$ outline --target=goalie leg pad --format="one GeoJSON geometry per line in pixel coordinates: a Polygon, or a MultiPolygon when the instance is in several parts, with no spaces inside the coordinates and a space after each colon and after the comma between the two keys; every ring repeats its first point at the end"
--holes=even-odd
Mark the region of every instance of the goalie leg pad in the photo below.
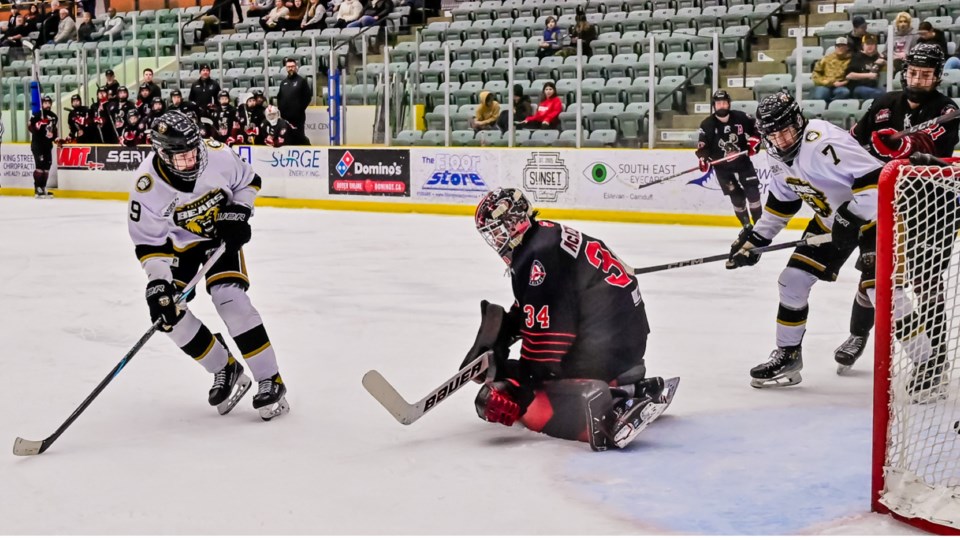
{"type": "Polygon", "coordinates": [[[521,423],[529,430],[542,433],[557,438],[587,442],[591,440],[589,413],[592,403],[606,404],[608,407],[612,402],[610,387],[602,381],[587,379],[565,379],[547,382],[535,392],[533,399],[521,419],[521,423]]]}

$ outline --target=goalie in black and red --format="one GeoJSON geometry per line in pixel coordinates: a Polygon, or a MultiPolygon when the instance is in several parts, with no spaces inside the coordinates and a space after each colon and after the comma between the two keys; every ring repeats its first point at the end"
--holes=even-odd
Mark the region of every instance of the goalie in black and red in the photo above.
{"type": "Polygon", "coordinates": [[[518,421],[532,431],[566,439],[590,442],[593,449],[601,451],[611,446],[624,447],[667,408],[675,393],[679,379],[647,378],[644,357],[649,326],[637,280],[603,242],[561,224],[536,219],[536,213],[520,190],[505,188],[488,193],[478,205],[475,217],[478,231],[509,267],[516,302],[509,312],[494,304],[482,303],[483,319],[477,341],[465,360],[464,365],[486,351],[493,351],[492,373],[478,394],[475,403],[478,416],[487,421],[510,425],[518,421]],[[509,347],[520,339],[520,359],[508,359],[509,347]]]}

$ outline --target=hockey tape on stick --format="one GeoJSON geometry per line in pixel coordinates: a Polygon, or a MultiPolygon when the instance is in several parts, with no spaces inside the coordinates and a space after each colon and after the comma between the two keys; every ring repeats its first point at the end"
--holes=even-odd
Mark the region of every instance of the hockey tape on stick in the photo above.
{"type": "Polygon", "coordinates": [[[375,370],[371,370],[363,376],[362,383],[365,389],[401,424],[410,425],[462,387],[469,381],[483,376],[487,372],[494,353],[488,350],[465,366],[456,374],[431,392],[424,398],[413,404],[407,402],[383,376],[375,370]]]}
{"type": "MultiPolygon", "coordinates": [[[[725,261],[730,258],[730,253],[725,253],[706,257],[640,268],[634,268],[627,266],[628,271],[634,275],[645,274],[714,262],[725,261]]],[[[757,254],[809,245],[814,246],[831,242],[831,234],[822,234],[795,241],[762,247],[756,247],[750,250],[751,253],[757,254]]]]}
{"type": "MultiPolygon", "coordinates": [[[[133,347],[93,391],[68,418],[52,435],[41,441],[28,440],[18,437],[15,441],[13,451],[14,455],[21,456],[39,455],[49,448],[84,411],[93,401],[120,372],[155,333],[161,325],[161,319],[158,319],[133,347]]],[[[186,299],[207,273],[225,252],[225,246],[221,244],[180,294],[176,297],[175,302],[179,303],[181,299],[186,299]]]]}
{"type": "MultiPolygon", "coordinates": [[[[638,185],[638,190],[665,182],[679,177],[692,172],[700,170],[699,164],[698,166],[688,169],[665,178],[660,179],[644,184],[638,185]]],[[[718,164],[733,160],[743,155],[748,154],[749,150],[744,150],[737,153],[729,155],[714,161],[710,162],[710,166],[712,167],[718,164]]]]}

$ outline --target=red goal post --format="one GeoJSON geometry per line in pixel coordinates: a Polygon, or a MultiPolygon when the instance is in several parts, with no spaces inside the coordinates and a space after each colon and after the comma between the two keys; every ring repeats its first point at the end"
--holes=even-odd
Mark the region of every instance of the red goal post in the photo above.
{"type": "Polygon", "coordinates": [[[958,167],[913,166],[906,160],[893,161],[883,168],[878,188],[878,205],[874,406],[871,503],[873,511],[885,513],[928,532],[947,535],[960,535],[960,427],[960,397],[957,355],[960,350],[960,249],[956,246],[960,211],[960,159],[946,159],[958,167]]]}

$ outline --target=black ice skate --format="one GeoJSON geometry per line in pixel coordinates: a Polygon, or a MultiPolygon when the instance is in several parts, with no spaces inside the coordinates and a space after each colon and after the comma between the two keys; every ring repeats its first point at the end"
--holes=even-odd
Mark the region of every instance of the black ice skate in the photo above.
{"type": "Polygon", "coordinates": [[[261,418],[265,421],[268,421],[275,417],[289,412],[289,406],[285,397],[286,387],[279,373],[272,376],[259,382],[258,392],[253,398],[253,405],[260,413],[261,418]]]}
{"type": "Polygon", "coordinates": [[[618,399],[607,413],[602,416],[590,413],[591,448],[596,451],[606,450],[611,445],[622,449],[628,445],[669,407],[675,395],[679,382],[679,378],[672,378],[665,381],[661,378],[645,379],[638,384],[639,389],[641,385],[651,390],[650,394],[637,392],[636,397],[618,399]]]}
{"type": "Polygon", "coordinates": [[[868,336],[864,336],[852,334],[835,350],[835,360],[838,364],[837,369],[837,374],[842,375],[849,371],[857,360],[863,354],[866,344],[868,336]]]}
{"type": "Polygon", "coordinates": [[[53,194],[48,192],[45,188],[35,187],[35,199],[49,199],[53,198],[53,194]]]}
{"type": "MultiPolygon", "coordinates": [[[[220,415],[226,415],[232,410],[252,385],[251,380],[245,374],[242,366],[227,349],[228,361],[224,368],[216,373],[213,385],[210,389],[208,399],[209,405],[216,406],[220,415]]],[[[220,334],[215,334],[217,339],[226,349],[226,345],[220,334]]]]}
{"type": "Polygon", "coordinates": [[[751,369],[750,374],[752,378],[751,385],[755,388],[762,388],[770,386],[790,386],[798,384],[803,380],[799,372],[803,368],[801,346],[778,348],[771,352],[768,361],[751,369]]]}
{"type": "Polygon", "coordinates": [[[913,368],[907,384],[907,390],[914,403],[925,404],[934,402],[946,396],[947,385],[949,381],[946,372],[950,366],[942,346],[939,353],[926,361],[917,363],[913,368]]]}

